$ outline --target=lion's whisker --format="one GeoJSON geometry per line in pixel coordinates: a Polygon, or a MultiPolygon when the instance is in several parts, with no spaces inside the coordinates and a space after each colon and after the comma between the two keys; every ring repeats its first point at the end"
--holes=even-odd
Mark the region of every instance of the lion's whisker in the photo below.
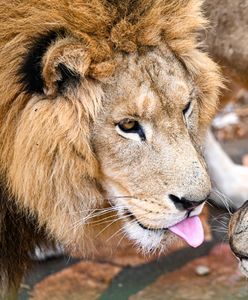
{"type": "Polygon", "coordinates": [[[125,198],[123,199],[128,198],[126,199],[130,198],[139,199],[135,196],[132,196],[127,195],[123,196],[115,196],[109,197],[103,200],[107,200],[118,199],[125,198]]]}
{"type": "Polygon", "coordinates": [[[108,242],[119,233],[121,233],[122,230],[123,232],[124,228],[122,227],[119,229],[106,240],[106,242],[108,242]]]}
{"type": "MultiPolygon", "coordinates": [[[[121,233],[120,231],[124,231],[125,233],[125,229],[122,227],[118,230],[106,240],[107,242],[113,238],[115,236],[121,233]]],[[[136,220],[131,220],[129,224],[132,224],[136,222],[136,220]]]]}
{"type": "Polygon", "coordinates": [[[126,215],[122,216],[117,216],[119,217],[114,216],[110,216],[100,220],[97,220],[92,222],[86,223],[89,225],[100,225],[104,223],[107,223],[111,221],[111,218],[114,218],[115,221],[119,221],[126,218],[128,216],[126,215]]]}
{"type": "Polygon", "coordinates": [[[104,209],[101,211],[97,212],[94,214],[93,212],[88,215],[88,216],[78,220],[71,225],[73,225],[72,228],[73,230],[76,227],[78,227],[83,224],[85,224],[91,219],[93,219],[105,215],[103,214],[108,214],[112,212],[117,212],[119,208],[120,209],[121,209],[125,208],[120,205],[117,206],[113,207],[104,209]]]}
{"type": "Polygon", "coordinates": [[[103,228],[96,236],[97,237],[102,233],[105,231],[112,225],[119,220],[117,220],[117,219],[113,221],[103,228]]]}
{"type": "Polygon", "coordinates": [[[232,212],[230,210],[228,201],[230,202],[232,201],[228,196],[224,194],[220,191],[218,189],[214,188],[213,191],[217,195],[224,205],[230,216],[232,215],[232,212]]]}
{"type": "Polygon", "coordinates": [[[123,235],[119,241],[116,247],[117,249],[121,243],[122,242],[124,238],[128,237],[128,236],[125,230],[123,229],[125,228],[122,228],[122,232],[120,232],[124,234],[123,235]]]}
{"type": "Polygon", "coordinates": [[[109,224],[111,225],[115,222],[120,221],[128,217],[128,214],[120,216],[116,215],[108,216],[106,218],[98,220],[96,220],[92,222],[91,221],[89,222],[84,223],[79,222],[78,224],[75,224],[74,228],[80,227],[81,224],[93,226],[101,225],[105,223],[108,223],[112,221],[113,222],[109,224]],[[110,219],[114,218],[114,220],[113,221],[110,219]]]}

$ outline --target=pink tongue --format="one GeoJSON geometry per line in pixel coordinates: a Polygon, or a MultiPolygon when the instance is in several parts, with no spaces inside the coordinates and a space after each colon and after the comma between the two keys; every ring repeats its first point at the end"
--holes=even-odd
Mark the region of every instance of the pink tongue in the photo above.
{"type": "Polygon", "coordinates": [[[204,239],[204,233],[201,221],[199,217],[198,216],[194,216],[186,219],[179,223],[169,228],[170,232],[171,231],[183,239],[191,246],[195,248],[199,246],[203,243],[204,239]]]}

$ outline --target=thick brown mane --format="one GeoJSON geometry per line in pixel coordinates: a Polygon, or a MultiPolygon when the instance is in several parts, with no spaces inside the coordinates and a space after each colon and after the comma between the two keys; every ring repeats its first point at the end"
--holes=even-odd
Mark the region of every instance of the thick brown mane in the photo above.
{"type": "MultiPolygon", "coordinates": [[[[135,1],[102,1],[98,0],[90,1],[73,1],[73,5],[65,1],[54,1],[25,1],[19,2],[15,1],[11,1],[0,8],[1,19],[3,17],[3,27],[0,33],[0,43],[9,50],[17,44],[22,46],[15,50],[21,55],[25,53],[32,40],[45,33],[52,30],[66,29],[69,33],[76,34],[85,44],[89,52],[92,63],[92,68],[90,72],[95,75],[106,76],[105,72],[101,68],[93,65],[103,62],[111,61],[113,57],[113,53],[119,51],[132,52],[147,46],[157,46],[165,41],[178,56],[188,56],[197,46],[196,38],[198,30],[202,28],[205,24],[205,20],[202,16],[200,7],[201,1],[190,0],[170,1],[153,0],[135,1]],[[11,39],[11,45],[5,44],[11,39]]],[[[106,72],[110,71],[105,65],[106,72]]]]}
{"type": "Polygon", "coordinates": [[[77,32],[89,47],[92,54],[92,59],[97,62],[104,60],[112,56],[112,52],[116,50],[122,50],[127,52],[131,52],[142,46],[155,46],[165,41],[179,54],[195,47],[195,31],[203,27],[206,23],[201,13],[201,1],[189,0],[170,1],[152,0],[105,1],[101,0],[85,1],[73,1],[73,2],[53,0],[54,1],[11,1],[7,4],[1,5],[1,18],[3,21],[3,27],[0,34],[1,40],[0,44],[5,44],[5,41],[13,38],[20,34],[19,38],[26,36],[27,43],[31,38],[52,29],[65,28],[71,32],[77,32]],[[97,50],[94,46],[98,46],[97,50]]]}

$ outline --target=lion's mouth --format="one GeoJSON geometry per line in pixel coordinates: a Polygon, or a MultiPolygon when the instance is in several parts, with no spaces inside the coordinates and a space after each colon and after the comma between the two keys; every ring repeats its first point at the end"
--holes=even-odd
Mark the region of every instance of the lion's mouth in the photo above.
{"type": "Polygon", "coordinates": [[[199,246],[203,243],[204,239],[204,232],[202,224],[199,217],[198,216],[188,217],[187,217],[181,221],[174,225],[167,228],[156,228],[148,227],[142,223],[137,219],[135,215],[128,211],[126,213],[127,217],[133,221],[134,219],[136,222],[142,229],[152,231],[158,232],[159,231],[169,231],[175,234],[181,238],[191,246],[195,248],[199,246]]]}
{"type": "Polygon", "coordinates": [[[145,225],[141,222],[140,222],[136,216],[127,209],[126,209],[124,214],[128,219],[132,221],[136,221],[136,222],[142,229],[152,231],[164,231],[168,229],[166,228],[153,228],[149,226],[149,227],[145,225]]]}

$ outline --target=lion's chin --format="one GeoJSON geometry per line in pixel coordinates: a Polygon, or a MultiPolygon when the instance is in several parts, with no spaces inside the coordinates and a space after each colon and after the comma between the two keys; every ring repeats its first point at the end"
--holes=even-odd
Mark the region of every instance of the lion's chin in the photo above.
{"type": "Polygon", "coordinates": [[[126,222],[124,225],[124,229],[129,239],[133,241],[134,242],[136,247],[144,254],[150,254],[161,253],[168,249],[169,248],[171,244],[175,243],[175,241],[178,241],[178,238],[167,230],[148,230],[144,228],[143,228],[136,222],[126,222]]]}
{"type": "Polygon", "coordinates": [[[242,273],[247,277],[248,277],[248,259],[242,259],[239,264],[239,267],[242,273]]]}

